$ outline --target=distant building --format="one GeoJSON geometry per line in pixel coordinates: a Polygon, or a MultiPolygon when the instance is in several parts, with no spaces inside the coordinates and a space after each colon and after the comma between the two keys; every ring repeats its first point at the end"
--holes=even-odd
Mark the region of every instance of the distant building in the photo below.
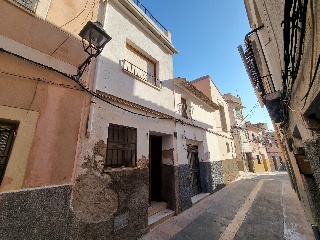
{"type": "Polygon", "coordinates": [[[229,93],[223,95],[224,100],[228,103],[229,116],[231,125],[231,130],[234,140],[236,154],[238,167],[239,171],[250,171],[251,165],[250,167],[251,151],[246,127],[246,123],[244,118],[243,111],[244,107],[240,98],[236,97],[229,93]]]}
{"type": "MultiPolygon", "coordinates": [[[[239,171],[237,161],[235,146],[234,140],[231,133],[231,128],[232,126],[230,120],[229,108],[227,103],[218,89],[215,85],[210,76],[207,75],[197,79],[191,81],[191,84],[201,91],[210,99],[219,106],[219,110],[215,111],[215,115],[216,127],[218,135],[218,141],[219,147],[221,154],[220,159],[222,166],[224,183],[227,184],[236,179],[239,175],[239,171]]],[[[211,153],[215,155],[217,153],[211,153]]]]}
{"type": "Polygon", "coordinates": [[[265,132],[263,135],[263,143],[265,146],[271,165],[272,170],[279,171],[286,171],[286,166],[284,160],[283,154],[281,150],[280,145],[276,136],[275,132],[265,132]]]}
{"type": "Polygon", "coordinates": [[[269,172],[272,170],[271,167],[270,161],[265,147],[263,143],[263,135],[264,133],[267,129],[267,124],[265,123],[261,123],[253,124],[249,122],[246,122],[246,126],[248,131],[248,136],[251,148],[252,154],[251,162],[252,164],[253,171],[257,173],[265,172],[269,172]]]}

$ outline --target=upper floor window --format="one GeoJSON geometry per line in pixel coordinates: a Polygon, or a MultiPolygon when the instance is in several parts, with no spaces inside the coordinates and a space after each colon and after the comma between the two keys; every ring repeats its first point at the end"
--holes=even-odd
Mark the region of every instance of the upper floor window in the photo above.
{"type": "Polygon", "coordinates": [[[225,112],[224,107],[220,106],[219,112],[220,118],[221,127],[223,131],[227,131],[227,126],[225,112]]]}
{"type": "Polygon", "coordinates": [[[236,117],[237,119],[241,119],[242,121],[243,117],[242,110],[239,108],[235,108],[236,117]]]}
{"type": "Polygon", "coordinates": [[[108,130],[107,150],[106,159],[106,167],[132,167],[136,166],[136,156],[137,134],[137,129],[135,128],[124,126],[114,124],[110,124],[108,130]]]}
{"type": "Polygon", "coordinates": [[[256,155],[258,163],[259,164],[261,164],[261,156],[260,155],[256,155]]]}
{"type": "Polygon", "coordinates": [[[35,13],[35,11],[37,7],[39,0],[12,0],[17,3],[24,8],[34,13],[35,13]]]}
{"type": "Polygon", "coordinates": [[[231,152],[230,151],[230,146],[228,142],[226,142],[227,153],[231,152]]]}
{"type": "Polygon", "coordinates": [[[161,83],[157,77],[157,66],[156,62],[149,57],[139,51],[132,46],[127,43],[126,48],[126,59],[122,61],[123,66],[123,71],[124,71],[132,75],[138,79],[157,87],[161,88],[161,83]]]}
{"type": "Polygon", "coordinates": [[[187,103],[185,98],[181,98],[181,111],[182,117],[187,118],[188,118],[188,116],[187,112],[188,108],[187,103]]]}
{"type": "Polygon", "coordinates": [[[3,122],[0,122],[0,186],[3,178],[10,155],[13,144],[14,138],[15,137],[16,125],[3,122]]]}

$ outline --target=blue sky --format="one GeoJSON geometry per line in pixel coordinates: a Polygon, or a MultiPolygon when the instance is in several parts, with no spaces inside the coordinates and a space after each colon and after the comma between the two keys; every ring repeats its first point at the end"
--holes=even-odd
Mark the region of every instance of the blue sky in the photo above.
{"type": "MultiPolygon", "coordinates": [[[[139,0],[153,15],[161,24],[171,32],[172,36],[172,43],[179,52],[173,59],[174,69],[174,77],[181,77],[192,80],[209,74],[222,94],[229,93],[240,96],[245,107],[246,105],[245,114],[246,116],[258,101],[254,93],[240,56],[237,49],[238,45],[243,44],[244,37],[250,30],[243,0],[171,0],[139,0]]],[[[272,125],[266,109],[262,109],[258,107],[255,112],[248,120],[254,123],[261,122],[267,122],[270,130],[272,125]]]]}

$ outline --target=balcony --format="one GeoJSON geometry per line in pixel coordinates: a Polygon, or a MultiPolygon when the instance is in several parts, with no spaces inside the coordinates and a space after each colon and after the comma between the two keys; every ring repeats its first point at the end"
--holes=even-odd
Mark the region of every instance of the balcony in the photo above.
{"type": "Polygon", "coordinates": [[[257,35],[254,41],[248,35],[245,39],[245,51],[243,52],[241,48],[239,50],[242,57],[253,86],[255,90],[259,93],[259,96],[268,110],[270,116],[272,120],[276,122],[280,122],[281,118],[280,107],[281,103],[282,91],[276,91],[273,81],[272,76],[269,72],[269,68],[262,49],[260,41],[257,35]],[[267,72],[266,76],[261,76],[261,72],[267,72]]]}
{"type": "Polygon", "coordinates": [[[133,1],[152,21],[159,29],[161,29],[162,32],[166,32],[167,30],[151,13],[141,2],[137,0],[133,0],[133,1]]]}
{"type": "Polygon", "coordinates": [[[14,0],[14,2],[26,9],[32,12],[33,13],[35,13],[35,11],[37,7],[39,0],[14,0]]]}
{"type": "Polygon", "coordinates": [[[158,88],[162,88],[162,84],[161,81],[151,74],[147,72],[135,65],[125,59],[120,61],[121,67],[122,65],[122,70],[130,75],[131,75],[137,79],[154,87],[158,88]]]}

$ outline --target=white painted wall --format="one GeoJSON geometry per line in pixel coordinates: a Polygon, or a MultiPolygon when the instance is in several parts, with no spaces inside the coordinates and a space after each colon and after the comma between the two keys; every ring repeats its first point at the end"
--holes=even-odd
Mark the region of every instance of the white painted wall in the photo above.
{"type": "Polygon", "coordinates": [[[156,110],[167,113],[173,113],[173,106],[172,81],[167,81],[173,78],[172,52],[167,48],[145,27],[126,9],[116,0],[109,0],[108,5],[106,19],[104,24],[105,29],[112,39],[106,46],[101,55],[101,66],[98,72],[98,76],[97,89],[99,90],[156,110]],[[126,44],[127,42],[148,57],[157,63],[157,77],[163,82],[163,86],[160,90],[150,86],[134,78],[133,76],[123,72],[120,64],[120,60],[126,59],[126,44]]]}
{"type": "Polygon", "coordinates": [[[213,133],[218,133],[216,123],[216,112],[219,110],[215,110],[207,106],[202,102],[185,90],[175,84],[175,106],[176,118],[181,119],[188,123],[203,127],[205,129],[201,129],[194,126],[186,125],[179,123],[176,124],[178,152],[178,164],[188,164],[187,155],[186,144],[191,144],[198,145],[199,151],[199,157],[200,161],[207,162],[218,161],[233,158],[232,153],[235,156],[234,148],[231,147],[234,146],[232,140],[224,138],[213,133]],[[179,103],[181,103],[181,97],[186,99],[188,105],[193,107],[192,120],[190,119],[183,118],[179,109],[179,103]],[[227,153],[226,141],[230,144],[230,148],[230,153],[227,153]]]}

